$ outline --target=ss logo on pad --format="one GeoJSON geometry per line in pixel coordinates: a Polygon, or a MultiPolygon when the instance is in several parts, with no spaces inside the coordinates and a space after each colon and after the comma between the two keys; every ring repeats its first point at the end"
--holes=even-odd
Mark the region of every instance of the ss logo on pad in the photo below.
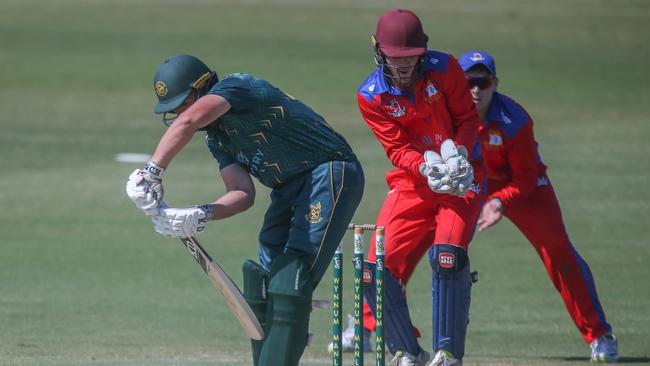
{"type": "Polygon", "coordinates": [[[455,264],[455,255],[451,253],[439,253],[439,254],[438,258],[440,267],[445,268],[453,268],[455,264]]]}

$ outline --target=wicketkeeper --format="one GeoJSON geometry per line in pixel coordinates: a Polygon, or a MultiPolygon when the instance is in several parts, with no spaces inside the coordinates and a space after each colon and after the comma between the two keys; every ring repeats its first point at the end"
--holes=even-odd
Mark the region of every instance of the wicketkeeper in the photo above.
{"type": "MultiPolygon", "coordinates": [[[[480,122],[463,72],[455,58],[447,53],[427,49],[427,37],[417,16],[409,10],[395,9],[384,14],[378,21],[374,38],[376,70],[363,82],[357,93],[358,106],[365,121],[380,142],[395,169],[388,172],[386,178],[389,190],[376,220],[377,225],[385,227],[385,263],[388,269],[385,281],[384,319],[386,341],[389,349],[395,356],[392,365],[445,365],[460,364],[464,355],[470,300],[471,279],[468,249],[480,211],[480,180],[482,172],[479,149],[474,147],[480,122]],[[410,317],[406,299],[405,288],[419,260],[428,251],[432,272],[433,357],[419,345],[410,317]]],[[[369,330],[373,329],[374,294],[370,293],[366,298],[364,325],[369,330]]],[[[374,239],[369,248],[369,261],[374,263],[374,239]]]]}
{"type": "Polygon", "coordinates": [[[570,315],[585,341],[591,345],[591,361],[617,362],[618,358],[618,346],[599,300],[593,278],[588,265],[570,241],[564,225],[559,204],[539,152],[533,129],[533,120],[523,107],[510,98],[496,91],[498,83],[495,61],[487,52],[476,50],[463,54],[459,61],[470,83],[472,96],[482,120],[480,140],[487,169],[488,196],[477,227],[481,231],[495,225],[504,215],[521,231],[535,248],[543,262],[549,276],[561,296],[570,315]]]}
{"type": "Polygon", "coordinates": [[[222,80],[200,60],[190,55],[177,55],[164,61],[155,73],[153,86],[158,99],[154,113],[163,114],[163,122],[169,127],[161,139],[150,162],[130,175],[126,189],[133,202],[151,218],[156,232],[173,237],[188,237],[197,235],[206,229],[206,221],[223,219],[244,211],[254,204],[255,189],[251,176],[271,189],[271,204],[266,213],[259,236],[259,263],[244,261],[244,295],[264,328],[266,336],[262,341],[252,341],[254,364],[266,366],[297,366],[307,342],[312,294],[324,273],[362,197],[364,180],[362,168],[347,142],[319,115],[303,103],[265,81],[244,73],[230,74],[222,80]],[[217,162],[227,192],[213,202],[185,208],[168,208],[164,203],[163,175],[172,160],[199,130],[205,131],[207,147],[217,162]]]}

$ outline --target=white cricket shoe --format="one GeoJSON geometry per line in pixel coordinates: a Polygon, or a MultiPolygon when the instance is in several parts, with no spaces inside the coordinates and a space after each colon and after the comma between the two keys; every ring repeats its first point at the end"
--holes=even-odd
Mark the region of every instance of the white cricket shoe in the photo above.
{"type": "MultiPolygon", "coordinates": [[[[348,324],[346,328],[342,333],[341,340],[342,347],[341,352],[354,352],[354,335],[355,321],[354,317],[350,314],[347,315],[348,320],[348,324]]],[[[363,334],[363,352],[371,352],[373,351],[370,340],[370,331],[364,329],[363,334]]],[[[328,344],[328,352],[333,353],[333,343],[328,344]]]]}
{"type": "Polygon", "coordinates": [[[430,353],[426,351],[422,350],[417,356],[409,353],[405,351],[397,351],[394,357],[391,361],[391,366],[425,366],[431,357],[430,353]]]}
{"type": "Polygon", "coordinates": [[[431,362],[426,366],[462,366],[462,359],[456,359],[453,354],[445,350],[439,350],[435,355],[431,362]]]}
{"type": "Polygon", "coordinates": [[[617,362],[619,358],[618,349],[618,345],[617,338],[612,334],[606,334],[593,341],[590,345],[591,351],[591,362],[604,362],[613,363],[617,362]]]}

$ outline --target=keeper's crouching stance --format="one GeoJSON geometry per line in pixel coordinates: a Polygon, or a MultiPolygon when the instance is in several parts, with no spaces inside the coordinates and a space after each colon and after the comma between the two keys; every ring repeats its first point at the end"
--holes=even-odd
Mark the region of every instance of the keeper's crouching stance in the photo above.
{"type": "MultiPolygon", "coordinates": [[[[373,39],[376,68],[358,89],[357,100],[362,117],[377,138],[395,169],[385,174],[389,189],[375,224],[384,227],[386,276],[384,317],[385,335],[389,350],[395,355],[391,364],[399,366],[445,366],[462,364],[469,306],[469,264],[467,252],[480,211],[483,181],[483,167],[480,149],[476,142],[480,123],[465,77],[456,58],[446,53],[427,49],[427,36],[418,17],[408,9],[393,9],[380,17],[373,39]],[[419,345],[409,316],[405,288],[418,262],[430,249],[433,268],[433,356],[419,345]]],[[[374,330],[374,320],[371,310],[373,299],[370,293],[364,306],[364,327],[369,331],[374,330]]],[[[374,262],[375,240],[369,247],[369,262],[374,262]]]]}
{"type": "Polygon", "coordinates": [[[364,177],[361,166],[345,139],[330,127],[323,118],[306,105],[265,81],[244,73],[230,74],[222,80],[201,61],[191,55],[177,55],[162,63],[155,75],[154,86],[159,102],[155,109],[156,113],[165,113],[163,120],[169,127],[159,143],[150,163],[132,173],[127,183],[127,193],[136,205],[152,218],[156,231],[168,236],[191,237],[204,231],[208,220],[224,219],[244,211],[254,203],[255,189],[251,176],[271,189],[271,204],[266,213],[259,237],[259,262],[244,261],[244,296],[263,327],[266,335],[263,340],[252,342],[254,364],[262,366],[297,366],[306,345],[312,293],[326,270],[363,195],[364,177]],[[164,204],[162,178],[165,169],[198,130],[206,131],[206,143],[212,155],[217,161],[226,192],[214,202],[188,208],[171,208],[164,204]]]}

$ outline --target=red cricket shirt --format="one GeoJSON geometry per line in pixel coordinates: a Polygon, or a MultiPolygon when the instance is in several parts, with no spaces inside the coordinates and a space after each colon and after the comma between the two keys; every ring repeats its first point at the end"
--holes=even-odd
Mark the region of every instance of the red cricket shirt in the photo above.
{"type": "MultiPolygon", "coordinates": [[[[423,161],[423,152],[429,149],[439,153],[441,143],[446,139],[453,139],[458,146],[463,145],[468,149],[472,162],[480,162],[480,149],[475,147],[480,121],[471,97],[466,78],[456,59],[448,54],[431,50],[426,52],[423,62],[423,75],[417,82],[414,95],[406,94],[392,87],[385,79],[381,66],[363,82],[357,93],[358,105],[364,119],[382,145],[389,159],[396,168],[387,173],[386,179],[390,187],[402,186],[411,188],[426,185],[426,180],[419,174],[419,166],[423,161]]],[[[483,171],[475,166],[475,175],[483,171]]]]}
{"type": "Polygon", "coordinates": [[[483,157],[485,161],[488,181],[488,199],[499,198],[505,206],[524,199],[539,185],[549,185],[546,175],[546,168],[538,152],[537,143],[534,138],[533,121],[524,108],[510,98],[500,93],[494,93],[488,113],[480,128],[479,136],[481,143],[483,157]]]}

